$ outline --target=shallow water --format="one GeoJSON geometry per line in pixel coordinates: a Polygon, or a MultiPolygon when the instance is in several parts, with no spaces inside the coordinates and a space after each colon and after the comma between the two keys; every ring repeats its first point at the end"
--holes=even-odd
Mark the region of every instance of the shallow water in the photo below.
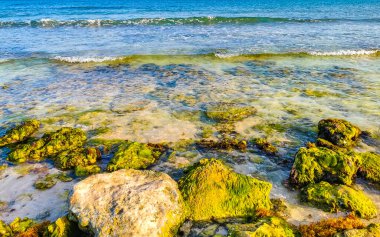
{"type": "MultiPolygon", "coordinates": [[[[166,172],[178,179],[182,174],[182,168],[204,157],[217,157],[225,160],[238,172],[269,180],[273,185],[272,198],[286,198],[290,213],[289,221],[295,224],[303,224],[323,218],[335,216],[299,203],[296,192],[289,191],[281,184],[288,177],[293,157],[298,148],[316,139],[316,125],[320,119],[333,117],[346,119],[373,135],[372,140],[360,142],[357,150],[380,152],[380,22],[378,16],[380,5],[377,1],[341,1],[331,4],[319,1],[244,2],[208,2],[200,4],[194,1],[139,2],[113,1],[104,7],[103,3],[83,1],[74,4],[67,1],[52,1],[42,9],[39,1],[0,1],[0,135],[9,126],[25,118],[38,118],[44,123],[40,134],[65,126],[79,127],[87,131],[90,138],[119,139],[157,143],[166,142],[175,143],[201,138],[205,130],[211,130],[214,140],[220,135],[217,131],[219,125],[208,119],[204,113],[208,105],[218,102],[229,102],[256,107],[257,114],[234,124],[234,132],[242,139],[265,137],[279,149],[279,157],[270,157],[253,148],[246,152],[220,152],[189,147],[177,153],[175,161],[162,159],[153,169],[166,172]]],[[[54,219],[65,212],[66,200],[59,197],[70,191],[75,182],[57,184],[53,189],[46,191],[34,190],[33,183],[38,175],[56,171],[48,164],[31,164],[32,172],[17,173],[23,166],[12,166],[1,173],[0,200],[8,202],[8,208],[0,211],[0,218],[9,222],[16,216],[54,219]],[[51,203],[62,208],[54,209],[47,215],[51,203]]],[[[358,186],[363,188],[380,207],[379,191],[360,181],[358,186]]],[[[0,149],[0,164],[5,163],[6,149],[0,149]]],[[[110,159],[106,154],[103,165],[110,159]]]]}

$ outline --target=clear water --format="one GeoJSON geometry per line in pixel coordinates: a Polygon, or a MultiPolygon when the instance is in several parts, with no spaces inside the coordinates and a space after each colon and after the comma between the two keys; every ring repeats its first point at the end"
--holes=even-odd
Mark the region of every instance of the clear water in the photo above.
{"type": "MultiPolygon", "coordinates": [[[[230,102],[255,106],[258,111],[257,115],[234,124],[235,130],[242,138],[266,137],[280,149],[280,159],[273,159],[256,150],[246,153],[233,152],[224,153],[189,150],[177,155],[178,161],[188,164],[205,157],[217,156],[233,165],[236,171],[263,178],[273,183],[272,197],[285,197],[292,207],[290,221],[297,224],[331,216],[323,212],[299,204],[294,193],[285,189],[281,183],[288,175],[292,159],[297,149],[316,138],[316,124],[321,118],[334,117],[347,119],[375,136],[373,141],[359,144],[358,150],[380,152],[380,1],[374,1],[268,1],[173,1],[74,1],[33,1],[1,0],[0,5],[0,128],[27,117],[36,117],[44,122],[43,132],[66,126],[82,127],[93,138],[134,140],[144,142],[177,142],[181,140],[199,139],[205,127],[216,130],[217,125],[206,119],[202,113],[209,103],[230,102]],[[306,218],[310,213],[314,218],[306,218]]],[[[51,210],[50,220],[54,220],[62,211],[54,212],[48,204],[33,212],[19,206],[29,207],[34,205],[14,188],[0,194],[11,204],[8,211],[0,211],[0,217],[8,221],[17,216],[37,217],[51,210]]],[[[178,171],[176,164],[164,162],[154,167],[176,176],[178,171]]],[[[17,173],[16,167],[11,167],[1,177],[6,185],[13,182],[17,173]]],[[[48,194],[44,195],[28,186],[24,192],[30,192],[33,200],[50,200],[48,194]]],[[[378,191],[364,185],[365,189],[380,207],[378,191]]],[[[67,192],[58,186],[52,193],[67,192]]],[[[3,163],[6,150],[0,150],[3,163]]]]}

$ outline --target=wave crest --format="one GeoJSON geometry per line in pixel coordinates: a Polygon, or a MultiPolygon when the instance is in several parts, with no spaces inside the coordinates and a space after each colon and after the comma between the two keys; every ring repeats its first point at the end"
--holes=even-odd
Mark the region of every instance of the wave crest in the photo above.
{"type": "Polygon", "coordinates": [[[74,63],[98,63],[107,61],[111,61],[119,59],[119,57],[83,57],[77,56],[67,57],[61,56],[57,56],[52,59],[54,60],[63,62],[74,63]]]}

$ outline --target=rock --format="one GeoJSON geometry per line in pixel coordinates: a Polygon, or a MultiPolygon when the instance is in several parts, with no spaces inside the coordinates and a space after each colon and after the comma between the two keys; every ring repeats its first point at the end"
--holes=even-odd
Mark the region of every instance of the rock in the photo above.
{"type": "Polygon", "coordinates": [[[362,158],[362,163],[359,169],[359,174],[366,179],[377,183],[380,183],[380,154],[368,152],[364,152],[366,153],[359,153],[359,154],[362,158]]]}
{"type": "Polygon", "coordinates": [[[347,230],[341,233],[334,235],[334,237],[379,237],[380,235],[380,224],[370,224],[367,228],[361,229],[357,229],[347,230]]]}
{"type": "Polygon", "coordinates": [[[211,119],[218,122],[234,122],[242,120],[249,117],[253,115],[257,112],[256,108],[249,106],[232,103],[229,103],[222,102],[218,103],[214,103],[207,106],[206,111],[206,115],[211,119]]]}
{"type": "Polygon", "coordinates": [[[77,223],[71,221],[65,216],[63,217],[59,218],[53,223],[48,226],[45,231],[43,237],[71,237],[73,236],[78,237],[85,236],[85,234],[81,232],[79,228],[77,223]]]}
{"type": "Polygon", "coordinates": [[[47,227],[50,223],[49,221],[44,221],[46,222],[39,223],[34,225],[30,227],[24,232],[17,234],[17,237],[40,237],[44,236],[44,233],[47,227]]]}
{"type": "Polygon", "coordinates": [[[44,190],[52,188],[57,182],[53,175],[47,175],[43,178],[39,178],[34,184],[34,187],[37,189],[44,190]]]}
{"type": "Polygon", "coordinates": [[[80,182],[74,187],[74,191],[70,201],[70,210],[79,223],[80,228],[87,229],[97,236],[173,236],[185,218],[185,207],[176,182],[170,178],[167,174],[151,171],[130,170],[121,170],[111,173],[93,175],[80,182]]]}
{"type": "Polygon", "coordinates": [[[360,157],[355,152],[346,153],[335,151],[322,147],[311,147],[309,148],[300,148],[295,157],[295,159],[290,176],[290,183],[300,187],[311,183],[315,183],[323,180],[335,183],[340,183],[349,185],[352,184],[354,177],[361,163],[360,157]]]}
{"type": "Polygon", "coordinates": [[[0,236],[3,237],[9,237],[13,236],[11,228],[7,224],[0,220],[0,236]]]}
{"type": "Polygon", "coordinates": [[[342,147],[350,147],[356,144],[357,141],[361,132],[359,128],[345,120],[339,119],[324,119],[318,122],[318,137],[326,140],[332,143],[337,146],[342,147]]]}
{"type": "Polygon", "coordinates": [[[272,237],[291,237],[298,236],[296,231],[294,231],[292,227],[286,221],[281,218],[277,217],[266,217],[258,220],[256,223],[248,224],[236,224],[228,225],[229,236],[240,237],[257,237],[261,236],[272,237]]]}
{"type": "Polygon", "coordinates": [[[36,224],[37,223],[33,220],[28,218],[24,218],[22,219],[18,217],[11,222],[9,226],[12,230],[12,233],[15,234],[24,232],[29,228],[36,224]]]}
{"type": "Polygon", "coordinates": [[[61,152],[59,155],[54,158],[54,162],[56,167],[63,170],[71,169],[76,167],[77,166],[83,166],[92,165],[96,163],[101,157],[101,153],[100,152],[97,148],[91,148],[93,147],[89,148],[80,148],[73,150],[69,150],[61,152]]]}
{"type": "Polygon", "coordinates": [[[276,155],[278,151],[276,147],[275,147],[270,143],[268,142],[266,138],[257,138],[253,140],[253,142],[258,148],[264,152],[269,155],[276,155]]]}
{"type": "Polygon", "coordinates": [[[225,137],[221,139],[216,141],[214,140],[209,140],[203,139],[200,141],[196,142],[196,145],[204,149],[208,149],[225,150],[239,150],[243,152],[245,152],[247,148],[247,142],[244,140],[240,140],[235,138],[231,138],[225,137]]]}
{"type": "Polygon", "coordinates": [[[78,176],[88,176],[94,174],[99,173],[101,172],[101,168],[97,165],[90,165],[88,166],[79,166],[75,167],[75,175],[78,176]]]}
{"type": "Polygon", "coordinates": [[[38,130],[40,126],[40,122],[36,120],[28,120],[23,122],[19,125],[12,129],[8,130],[4,136],[0,138],[0,147],[1,147],[12,144],[17,143],[24,141],[32,135],[38,130]]]}
{"type": "Polygon", "coordinates": [[[82,130],[78,129],[68,128],[66,127],[52,133],[47,133],[40,139],[30,144],[24,144],[19,146],[9,154],[7,158],[9,161],[16,162],[20,163],[28,161],[39,161],[43,160],[47,158],[56,156],[60,153],[67,150],[71,151],[83,146],[86,140],[86,135],[82,130]]]}
{"type": "Polygon", "coordinates": [[[117,151],[114,156],[110,161],[107,166],[107,171],[113,171],[121,169],[130,169],[128,168],[137,169],[144,169],[148,167],[154,163],[158,159],[161,154],[160,149],[156,149],[152,146],[136,142],[127,142],[120,145],[117,151]]]}
{"type": "Polygon", "coordinates": [[[203,159],[188,170],[186,175],[179,180],[179,186],[185,201],[191,212],[190,219],[197,221],[234,217],[253,216],[257,209],[270,209],[271,205],[269,195],[272,185],[267,182],[258,180],[248,176],[236,173],[221,161],[214,159],[203,159]]]}
{"type": "Polygon", "coordinates": [[[312,184],[306,187],[302,190],[301,195],[302,200],[308,202],[317,207],[327,211],[333,212],[345,210],[353,212],[360,217],[368,219],[373,218],[377,216],[377,209],[375,205],[371,199],[366,196],[364,192],[349,187],[344,185],[332,185],[323,181],[316,184],[312,184]]]}

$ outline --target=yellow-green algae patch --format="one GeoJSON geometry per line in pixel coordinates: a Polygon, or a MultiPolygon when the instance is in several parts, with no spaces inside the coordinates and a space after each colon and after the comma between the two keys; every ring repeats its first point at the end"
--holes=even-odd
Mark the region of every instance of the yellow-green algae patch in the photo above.
{"type": "Polygon", "coordinates": [[[85,236],[79,229],[78,224],[73,222],[69,220],[67,216],[64,216],[59,218],[53,223],[48,226],[43,236],[44,237],[76,237],[85,236]]]}
{"type": "Polygon", "coordinates": [[[376,153],[368,152],[364,152],[366,153],[359,153],[359,154],[362,158],[362,163],[360,167],[359,172],[363,177],[371,181],[378,183],[380,183],[380,155],[376,153]]]}
{"type": "Polygon", "coordinates": [[[325,139],[329,141],[335,145],[342,147],[350,147],[356,144],[361,131],[358,127],[345,120],[341,119],[324,119],[318,122],[318,134],[319,138],[325,139]]]}
{"type": "Polygon", "coordinates": [[[230,122],[239,121],[253,115],[257,112],[256,108],[249,106],[242,105],[231,103],[224,102],[220,102],[220,103],[211,104],[207,107],[206,112],[206,114],[209,118],[218,122],[230,122]]]}
{"type": "Polygon", "coordinates": [[[302,200],[309,202],[317,207],[327,211],[334,212],[344,210],[352,211],[360,217],[368,219],[373,218],[377,216],[377,209],[375,205],[371,199],[365,195],[365,193],[359,190],[356,190],[348,186],[342,185],[333,185],[323,181],[317,184],[311,184],[303,189],[301,193],[302,200]]]}
{"type": "Polygon", "coordinates": [[[179,187],[186,203],[190,211],[190,219],[198,221],[232,217],[241,217],[254,216],[257,209],[271,209],[269,194],[272,187],[270,183],[263,181],[244,175],[236,173],[229,167],[225,165],[222,161],[215,159],[203,159],[188,170],[186,175],[179,180],[179,187]]]}
{"type": "Polygon", "coordinates": [[[38,130],[40,126],[40,122],[36,120],[28,120],[23,122],[19,125],[12,129],[8,130],[4,136],[0,138],[0,147],[12,144],[21,142],[27,139],[32,135],[38,130]]]}
{"type": "Polygon", "coordinates": [[[75,169],[75,175],[78,176],[88,176],[94,174],[99,173],[101,172],[101,168],[97,165],[89,165],[87,166],[76,166],[75,169]]]}
{"type": "Polygon", "coordinates": [[[55,157],[54,158],[55,166],[58,168],[63,170],[75,168],[77,166],[83,166],[92,165],[96,163],[97,161],[101,156],[100,151],[96,148],[91,147],[89,148],[80,148],[73,150],[67,150],[62,152],[55,157]]]}

